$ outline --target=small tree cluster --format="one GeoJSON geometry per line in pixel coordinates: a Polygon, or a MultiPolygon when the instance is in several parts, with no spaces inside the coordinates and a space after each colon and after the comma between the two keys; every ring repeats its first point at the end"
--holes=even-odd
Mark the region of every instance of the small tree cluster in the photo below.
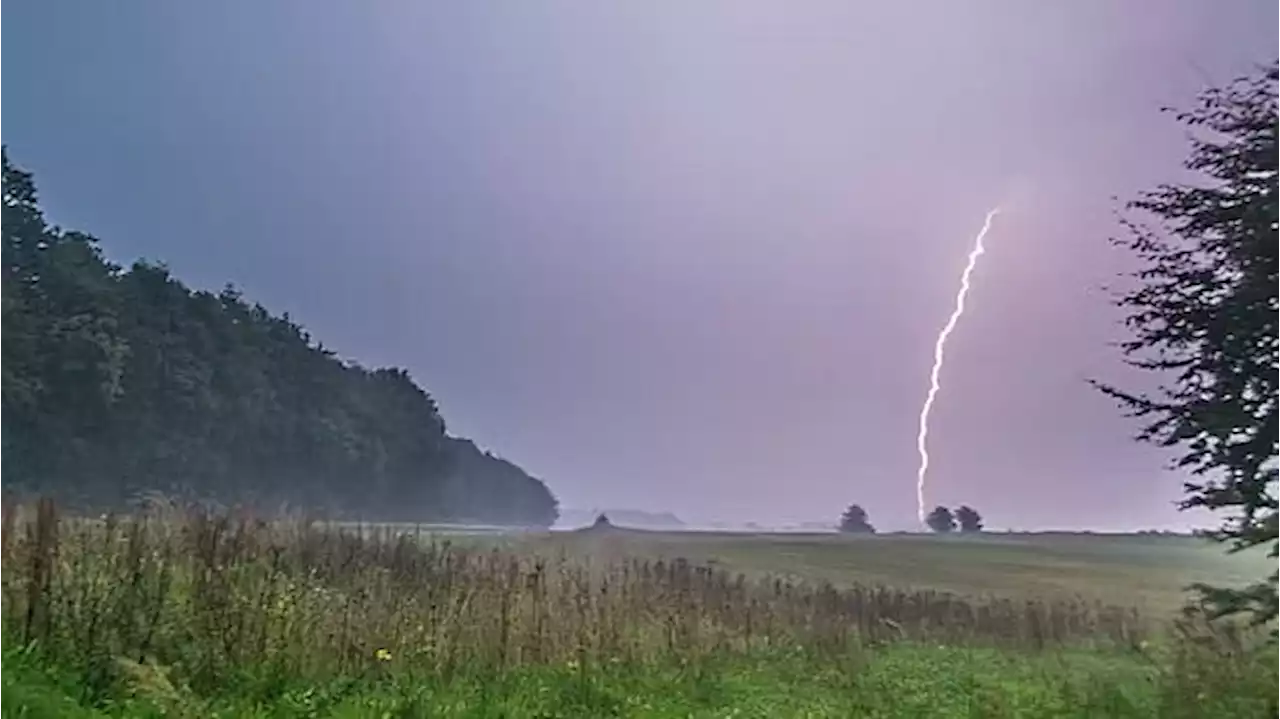
{"type": "Polygon", "coordinates": [[[983,530],[983,520],[978,511],[968,505],[963,505],[953,511],[943,506],[936,507],[926,518],[926,524],[934,533],[945,534],[957,531],[964,533],[977,533],[983,530]]]}
{"type": "MultiPolygon", "coordinates": [[[[943,534],[955,532],[966,533],[977,533],[983,531],[983,521],[979,512],[970,506],[962,505],[954,510],[941,506],[935,508],[926,518],[926,524],[933,532],[943,534]]],[[[841,516],[838,527],[839,533],[850,534],[874,534],[876,530],[869,520],[868,512],[860,505],[855,503],[850,505],[841,516]]]]}

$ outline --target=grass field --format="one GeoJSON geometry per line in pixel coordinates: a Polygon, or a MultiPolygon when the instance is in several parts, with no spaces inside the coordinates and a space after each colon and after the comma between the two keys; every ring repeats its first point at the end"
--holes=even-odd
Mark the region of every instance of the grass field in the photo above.
{"type": "Polygon", "coordinates": [[[1253,636],[1187,619],[1172,632],[1182,584],[1193,581],[1239,582],[1256,576],[1266,559],[1223,556],[1215,548],[1182,538],[1069,535],[1001,535],[946,538],[610,532],[448,538],[449,544],[384,528],[352,529],[164,511],[105,522],[64,519],[49,506],[4,509],[3,716],[338,717],[1267,717],[1277,714],[1275,650],[1255,649],[1253,636]]]}
{"type": "Polygon", "coordinates": [[[1177,536],[1046,533],[1042,534],[991,534],[943,537],[903,534],[869,537],[849,537],[825,534],[753,534],[681,532],[648,532],[621,530],[602,535],[585,532],[558,533],[525,541],[540,551],[561,551],[605,561],[626,557],[680,557],[754,575],[762,574],[848,586],[856,584],[887,585],[902,589],[941,590],[969,596],[986,595],[1049,598],[1078,596],[1086,600],[1132,606],[1153,618],[1168,617],[1186,602],[1186,586],[1198,582],[1222,586],[1244,586],[1275,568],[1263,551],[1228,555],[1221,546],[1198,538],[1177,536]]]}

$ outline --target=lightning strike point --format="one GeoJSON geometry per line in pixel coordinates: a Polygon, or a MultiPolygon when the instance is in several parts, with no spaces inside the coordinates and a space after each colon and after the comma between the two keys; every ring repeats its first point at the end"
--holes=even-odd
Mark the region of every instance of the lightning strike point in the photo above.
{"type": "Polygon", "coordinates": [[[927,447],[929,431],[929,417],[940,386],[940,373],[944,363],[946,342],[965,310],[965,301],[971,285],[971,277],[979,259],[985,252],[984,240],[991,228],[994,219],[1002,210],[998,206],[987,213],[983,226],[977,235],[960,279],[960,287],[955,298],[954,310],[938,335],[935,343],[934,360],[930,374],[930,386],[919,415],[919,428],[917,438],[917,448],[920,460],[917,476],[917,499],[918,519],[923,525],[927,516],[925,489],[930,460],[927,447]]]}

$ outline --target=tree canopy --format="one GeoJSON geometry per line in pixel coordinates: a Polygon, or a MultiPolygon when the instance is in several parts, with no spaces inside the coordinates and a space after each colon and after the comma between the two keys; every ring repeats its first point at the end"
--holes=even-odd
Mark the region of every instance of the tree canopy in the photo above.
{"type": "Polygon", "coordinates": [[[857,504],[851,504],[840,518],[839,531],[843,533],[850,533],[873,534],[877,531],[870,522],[868,514],[864,508],[857,504]]]}
{"type": "Polygon", "coordinates": [[[958,526],[959,531],[963,533],[977,533],[982,531],[983,527],[983,520],[979,512],[975,509],[967,505],[963,505],[953,511],[953,516],[958,526]]]}
{"type": "MultiPolygon", "coordinates": [[[[1151,372],[1163,382],[1155,391],[1129,392],[1104,383],[1094,383],[1144,423],[1138,438],[1178,451],[1176,465],[1191,474],[1182,508],[1202,507],[1224,513],[1224,524],[1211,535],[1238,550],[1270,543],[1273,558],[1277,549],[1277,411],[1280,344],[1277,340],[1277,128],[1277,66],[1273,64],[1252,77],[1206,91],[1193,109],[1176,115],[1191,131],[1191,148],[1185,167],[1200,178],[1195,183],[1162,185],[1128,204],[1127,237],[1116,241],[1138,258],[1141,268],[1133,276],[1135,286],[1117,298],[1133,338],[1121,345],[1129,365],[1151,372]]],[[[1252,607],[1261,621],[1277,615],[1276,574],[1243,593],[1203,588],[1222,614],[1252,607]]]]}
{"type": "Polygon", "coordinates": [[[369,369],[337,357],[286,315],[275,315],[229,286],[218,293],[190,289],[160,264],[137,262],[125,270],[106,261],[94,236],[49,226],[39,206],[32,176],[10,163],[6,147],[3,162],[3,465],[6,489],[46,493],[89,507],[117,507],[142,493],[159,492],[196,499],[274,507],[283,504],[319,508],[371,519],[549,525],[557,519],[557,501],[543,482],[466,440],[449,436],[434,400],[401,368],[369,369]]]}
{"type": "Polygon", "coordinates": [[[927,515],[926,520],[926,524],[934,533],[948,533],[953,532],[956,528],[956,520],[951,510],[943,506],[938,506],[927,515]]]}

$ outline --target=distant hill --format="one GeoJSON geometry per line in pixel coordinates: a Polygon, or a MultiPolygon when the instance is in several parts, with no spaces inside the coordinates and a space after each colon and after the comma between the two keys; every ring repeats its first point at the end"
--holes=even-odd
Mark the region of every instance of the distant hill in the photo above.
{"type": "Polygon", "coordinates": [[[578,528],[588,526],[594,523],[599,514],[605,514],[613,526],[638,529],[673,530],[686,528],[686,524],[671,512],[649,512],[641,510],[617,509],[591,510],[571,509],[562,509],[556,526],[563,528],[578,528]]]}

